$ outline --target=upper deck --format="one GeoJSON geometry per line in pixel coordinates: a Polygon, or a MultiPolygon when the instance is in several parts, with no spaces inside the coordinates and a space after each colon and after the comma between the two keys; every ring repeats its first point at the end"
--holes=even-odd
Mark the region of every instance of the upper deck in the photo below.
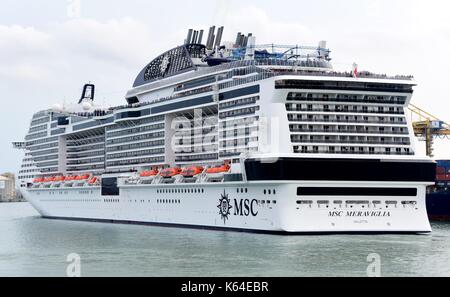
{"type": "Polygon", "coordinates": [[[158,92],[167,88],[173,88],[174,93],[160,98],[151,98],[154,103],[181,97],[186,95],[185,91],[200,92],[211,91],[210,86],[212,82],[219,83],[219,89],[230,87],[248,82],[261,80],[280,75],[288,75],[312,77],[348,79],[387,81],[396,83],[407,82],[412,82],[413,77],[404,75],[389,76],[384,74],[377,74],[365,71],[359,73],[355,66],[352,71],[344,72],[335,71],[331,64],[330,51],[326,46],[326,41],[321,41],[318,46],[283,45],[271,44],[256,45],[255,38],[251,33],[246,37],[239,32],[235,42],[221,42],[224,27],[220,27],[215,37],[215,27],[211,27],[206,44],[202,43],[203,30],[199,31],[190,30],[184,44],[174,48],[158,56],[143,68],[136,77],[132,89],[127,92],[126,99],[129,104],[139,103],[146,104],[146,99],[141,98],[143,94],[150,92],[158,92]],[[203,85],[207,86],[203,90],[199,88],[203,85]]]}

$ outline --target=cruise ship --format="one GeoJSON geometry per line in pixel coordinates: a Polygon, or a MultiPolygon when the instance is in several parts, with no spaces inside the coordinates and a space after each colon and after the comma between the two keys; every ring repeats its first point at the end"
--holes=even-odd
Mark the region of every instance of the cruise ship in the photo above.
{"type": "Polygon", "coordinates": [[[436,164],[430,159],[415,153],[412,125],[405,112],[416,84],[411,76],[388,76],[357,70],[356,64],[347,72],[333,71],[329,49],[323,40],[316,46],[257,44],[255,35],[238,33],[235,41],[221,42],[224,28],[212,26],[208,31],[190,29],[182,44],[156,57],[137,74],[132,87],[126,94],[123,106],[107,107],[95,103],[95,85],[89,83],[84,86],[81,98],[70,104],[57,105],[33,114],[29,130],[24,140],[13,144],[26,153],[20,177],[20,187],[24,196],[44,218],[99,221],[284,234],[370,233],[431,233],[425,204],[426,186],[434,184],[436,164]]]}

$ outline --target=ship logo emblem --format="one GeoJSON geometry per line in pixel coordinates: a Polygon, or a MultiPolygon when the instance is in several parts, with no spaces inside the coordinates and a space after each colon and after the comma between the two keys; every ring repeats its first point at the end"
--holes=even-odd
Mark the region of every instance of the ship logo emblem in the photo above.
{"type": "Polygon", "coordinates": [[[160,69],[162,74],[165,74],[169,67],[170,63],[170,59],[169,55],[165,55],[162,60],[160,65],[160,69]]]}
{"type": "Polygon", "coordinates": [[[219,205],[216,206],[219,208],[219,213],[225,224],[230,214],[230,209],[232,208],[230,200],[228,197],[228,194],[227,194],[224,189],[224,192],[219,200],[219,205]]]}

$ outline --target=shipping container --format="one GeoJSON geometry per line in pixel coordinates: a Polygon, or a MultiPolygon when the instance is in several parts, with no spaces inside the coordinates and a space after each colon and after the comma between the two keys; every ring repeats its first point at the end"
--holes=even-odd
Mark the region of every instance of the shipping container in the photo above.
{"type": "MultiPolygon", "coordinates": [[[[437,167],[436,170],[436,174],[438,175],[447,174],[448,170],[447,172],[447,168],[443,167],[437,167]]],[[[449,171],[450,171],[450,169],[448,169],[449,171]]],[[[448,173],[450,174],[450,172],[448,173]]]]}
{"type": "Polygon", "coordinates": [[[446,180],[447,175],[443,174],[444,175],[436,175],[436,181],[446,181],[447,179],[446,180]]]}
{"type": "Polygon", "coordinates": [[[449,169],[450,169],[450,160],[436,160],[438,168],[439,167],[443,167],[449,169]]]}

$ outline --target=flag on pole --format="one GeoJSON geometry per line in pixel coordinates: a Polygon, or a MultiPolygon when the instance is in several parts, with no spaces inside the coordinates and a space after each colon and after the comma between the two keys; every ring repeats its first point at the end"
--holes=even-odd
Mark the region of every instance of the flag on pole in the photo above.
{"type": "Polygon", "coordinates": [[[358,77],[358,65],[355,63],[353,63],[352,76],[356,78],[358,77]]]}

